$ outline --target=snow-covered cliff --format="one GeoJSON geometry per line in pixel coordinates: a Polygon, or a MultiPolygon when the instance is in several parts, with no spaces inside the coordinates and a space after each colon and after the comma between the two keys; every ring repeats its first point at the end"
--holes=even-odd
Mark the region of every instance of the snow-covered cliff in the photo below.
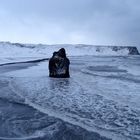
{"type": "Polygon", "coordinates": [[[62,47],[66,49],[68,56],[75,56],[92,55],[96,55],[96,56],[100,55],[111,56],[109,55],[118,56],[135,55],[139,55],[138,49],[136,47],[128,46],[102,46],[88,45],[78,44],[74,45],[68,44],[50,45],[46,45],[38,44],[37,45],[31,44],[10,43],[11,42],[0,42],[0,57],[21,57],[50,57],[54,51],[56,51],[62,47]]]}

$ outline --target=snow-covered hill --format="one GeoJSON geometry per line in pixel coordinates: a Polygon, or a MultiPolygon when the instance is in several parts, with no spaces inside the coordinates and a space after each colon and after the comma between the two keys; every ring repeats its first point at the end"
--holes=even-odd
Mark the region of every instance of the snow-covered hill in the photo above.
{"type": "Polygon", "coordinates": [[[86,45],[81,44],[73,45],[69,44],[51,45],[44,45],[40,44],[36,45],[32,44],[24,44],[16,43],[4,42],[0,42],[0,57],[4,58],[25,57],[50,57],[54,51],[56,51],[62,47],[66,49],[68,56],[75,56],[92,55],[97,55],[95,56],[101,55],[118,56],[135,55],[139,55],[139,53],[136,47],[126,46],[104,46],[86,45]]]}

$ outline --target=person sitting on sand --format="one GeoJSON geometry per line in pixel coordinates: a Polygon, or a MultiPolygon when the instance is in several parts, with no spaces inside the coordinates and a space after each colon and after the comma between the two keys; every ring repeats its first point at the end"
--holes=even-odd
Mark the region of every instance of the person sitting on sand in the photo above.
{"type": "Polygon", "coordinates": [[[69,72],[69,68],[70,62],[68,58],[66,56],[66,52],[64,48],[61,48],[58,52],[54,52],[52,57],[50,58],[49,63],[49,75],[50,77],[59,78],[68,78],[70,77],[69,72]]]}

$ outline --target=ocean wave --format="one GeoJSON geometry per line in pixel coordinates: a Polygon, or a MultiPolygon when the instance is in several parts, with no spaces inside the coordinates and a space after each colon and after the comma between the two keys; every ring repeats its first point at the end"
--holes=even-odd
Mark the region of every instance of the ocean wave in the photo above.
{"type": "MultiPolygon", "coordinates": [[[[13,91],[23,98],[25,98],[25,103],[41,112],[53,117],[58,118],[62,120],[71,124],[76,125],[85,129],[89,131],[100,133],[102,135],[106,137],[116,139],[116,140],[121,139],[126,139],[123,135],[127,135],[125,133],[131,137],[129,130],[122,131],[124,130],[122,129],[126,129],[127,119],[127,115],[131,112],[133,117],[133,110],[132,112],[128,109],[128,112],[126,107],[117,106],[117,105],[111,101],[105,99],[100,95],[96,95],[96,94],[92,97],[91,97],[89,92],[84,91],[81,86],[76,83],[76,82],[63,79],[61,80],[56,80],[50,79],[50,80],[43,78],[45,79],[38,80],[40,79],[34,79],[33,83],[31,79],[28,79],[21,81],[16,80],[12,81],[11,85],[10,85],[13,91]],[[110,118],[115,119],[115,123],[110,124],[112,123],[111,122],[110,118]],[[101,111],[102,117],[101,117],[99,112],[98,111],[99,109],[101,111]],[[69,86],[71,88],[69,92],[68,91],[69,86]],[[122,123],[121,121],[122,117],[124,119],[122,123]],[[91,100],[88,98],[92,98],[92,102],[91,104],[91,100]],[[111,113],[108,117],[108,115],[109,111],[111,113]],[[49,86],[50,82],[52,82],[51,85],[50,84],[49,86]],[[119,117],[114,117],[117,115],[119,117]],[[123,111],[126,109],[126,112],[123,111]],[[25,85],[26,89],[24,87],[25,85]],[[120,135],[117,134],[120,133],[120,135]],[[47,88],[52,88],[50,89],[47,88]],[[115,111],[118,110],[117,112],[115,111]],[[97,110],[96,109],[97,106],[97,110]]],[[[130,138],[128,137],[127,137],[128,140],[130,138]]],[[[130,130],[132,126],[131,125],[130,130]]]]}

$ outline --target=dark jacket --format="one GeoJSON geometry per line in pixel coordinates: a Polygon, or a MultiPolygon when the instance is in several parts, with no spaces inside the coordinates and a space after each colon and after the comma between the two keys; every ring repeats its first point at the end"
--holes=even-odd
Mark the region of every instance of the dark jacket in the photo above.
{"type": "Polygon", "coordinates": [[[54,52],[52,57],[49,61],[49,75],[50,77],[61,78],[68,78],[70,77],[69,72],[69,68],[70,62],[68,58],[66,56],[65,49],[64,48],[60,49],[58,52],[54,52]]]}

